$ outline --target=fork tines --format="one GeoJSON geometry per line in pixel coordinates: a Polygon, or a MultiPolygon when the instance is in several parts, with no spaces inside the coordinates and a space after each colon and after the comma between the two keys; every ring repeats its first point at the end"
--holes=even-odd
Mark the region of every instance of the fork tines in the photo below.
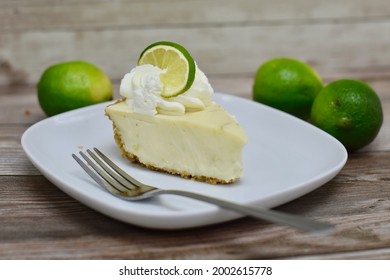
{"type": "Polygon", "coordinates": [[[71,155],[77,162],[94,181],[104,188],[111,192],[113,187],[118,193],[132,192],[143,185],[138,181],[129,175],[114,163],[105,155],[97,148],[93,148],[94,152],[87,148],[88,157],[85,153],[81,151],[79,152],[86,162],[86,163],[81,160],[77,155],[73,154],[71,155]]]}

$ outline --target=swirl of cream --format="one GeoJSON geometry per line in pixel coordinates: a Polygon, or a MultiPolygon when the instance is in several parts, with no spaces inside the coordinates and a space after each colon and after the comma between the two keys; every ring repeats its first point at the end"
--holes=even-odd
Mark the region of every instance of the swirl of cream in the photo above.
{"type": "Polygon", "coordinates": [[[203,109],[212,103],[212,96],[213,90],[209,83],[207,78],[203,72],[197,68],[194,82],[190,89],[184,93],[175,97],[169,98],[165,98],[161,96],[163,86],[160,79],[160,75],[164,70],[152,65],[141,65],[134,68],[128,73],[124,77],[121,82],[120,89],[120,94],[126,98],[126,102],[132,111],[137,113],[151,115],[159,114],[172,115],[182,115],[187,111],[198,111],[203,109]]]}

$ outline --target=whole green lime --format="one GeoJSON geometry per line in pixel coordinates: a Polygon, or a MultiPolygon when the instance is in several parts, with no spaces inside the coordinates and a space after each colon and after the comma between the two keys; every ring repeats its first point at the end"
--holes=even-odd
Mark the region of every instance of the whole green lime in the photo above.
{"type": "Polygon", "coordinates": [[[318,74],[308,65],[295,59],[285,58],[276,58],[264,63],[257,71],[253,87],[253,100],[286,112],[306,120],[309,118],[312,104],[319,91],[323,88],[323,84],[318,74]]]}
{"type": "Polygon", "coordinates": [[[383,113],[381,103],[379,98],[375,91],[367,84],[361,81],[353,80],[338,80],[327,85],[318,95],[313,104],[311,112],[311,123],[332,135],[342,143],[348,151],[354,151],[361,148],[373,141],[379,132],[383,121],[383,113]]]}
{"type": "Polygon", "coordinates": [[[113,88],[110,79],[97,67],[91,63],[80,61],[67,62],[54,65],[45,70],[40,79],[37,86],[38,96],[39,103],[42,109],[49,117],[63,112],[106,101],[112,100],[113,94],[113,88]]]}

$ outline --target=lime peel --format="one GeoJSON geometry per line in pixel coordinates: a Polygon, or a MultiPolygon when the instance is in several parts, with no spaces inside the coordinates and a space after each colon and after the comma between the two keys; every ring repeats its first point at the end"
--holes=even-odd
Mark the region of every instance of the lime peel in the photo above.
{"type": "Polygon", "coordinates": [[[113,89],[111,81],[105,73],[95,65],[84,61],[72,61],[55,64],[49,67],[43,72],[37,85],[37,93],[38,101],[43,111],[49,116],[51,116],[71,110],[107,101],[112,100],[113,96],[113,89]]]}
{"type": "Polygon", "coordinates": [[[355,151],[369,144],[375,139],[379,132],[383,122],[383,111],[380,98],[374,90],[369,85],[364,82],[357,80],[342,79],[342,80],[333,81],[321,90],[314,101],[311,112],[311,123],[321,129],[338,139],[346,148],[350,152],[355,151]]]}

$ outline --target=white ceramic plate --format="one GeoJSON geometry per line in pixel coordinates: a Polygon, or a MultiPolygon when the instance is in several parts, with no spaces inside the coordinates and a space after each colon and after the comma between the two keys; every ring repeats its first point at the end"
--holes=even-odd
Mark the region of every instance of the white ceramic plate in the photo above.
{"type": "Polygon", "coordinates": [[[337,140],[311,125],[287,114],[252,101],[224,94],[215,94],[215,100],[236,117],[246,132],[249,140],[243,151],[244,175],[237,183],[230,185],[216,186],[184,179],[180,177],[151,171],[122,159],[114,141],[111,123],[104,115],[106,103],[76,110],[45,119],[26,130],[21,141],[26,154],[35,166],[52,182],[67,194],[92,208],[113,218],[144,227],[166,229],[197,227],[239,218],[239,214],[202,202],[182,197],[170,195],[163,195],[147,201],[127,202],[114,197],[102,189],[80,168],[71,155],[87,148],[98,147],[120,166],[142,182],[163,188],[181,189],[196,192],[247,205],[271,208],[287,202],[310,192],[333,178],[341,170],[347,159],[347,152],[337,140]]]}

